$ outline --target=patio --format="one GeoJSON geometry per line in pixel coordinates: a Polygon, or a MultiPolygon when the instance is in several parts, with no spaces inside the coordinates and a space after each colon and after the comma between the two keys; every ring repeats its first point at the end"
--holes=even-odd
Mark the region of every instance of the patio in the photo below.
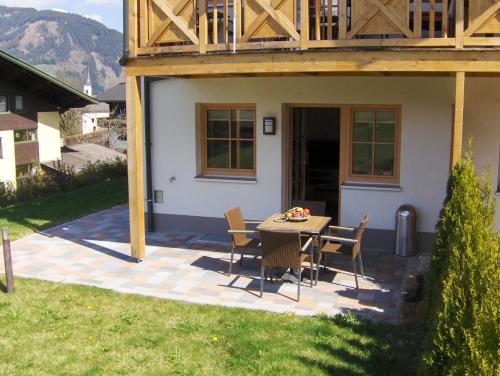
{"type": "Polygon", "coordinates": [[[230,245],[224,237],[206,234],[157,232],[147,236],[147,257],[140,263],[136,263],[129,257],[128,206],[118,206],[21,239],[12,243],[15,276],[19,276],[59,282],[89,285],[121,292],[145,295],[188,302],[292,313],[303,315],[344,313],[348,312],[379,321],[398,322],[402,282],[412,261],[394,256],[390,253],[363,249],[366,279],[360,279],[360,290],[355,290],[349,259],[336,258],[335,265],[339,272],[329,271],[320,275],[319,284],[310,289],[307,277],[303,282],[301,301],[295,302],[296,284],[283,282],[265,283],[264,298],[259,298],[259,260],[246,258],[242,268],[235,262],[232,277],[226,275],[230,256],[230,245]]]}

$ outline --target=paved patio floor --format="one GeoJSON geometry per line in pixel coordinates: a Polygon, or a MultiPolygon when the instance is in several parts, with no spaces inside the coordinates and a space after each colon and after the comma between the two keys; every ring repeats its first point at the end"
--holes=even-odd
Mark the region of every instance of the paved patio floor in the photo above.
{"type": "Polygon", "coordinates": [[[379,321],[397,322],[399,316],[400,290],[407,267],[407,260],[394,256],[389,252],[363,250],[366,279],[360,280],[360,291],[354,288],[354,278],[350,271],[350,259],[341,257],[335,258],[335,269],[321,274],[319,284],[310,289],[308,279],[304,279],[300,302],[296,302],[296,284],[284,282],[266,282],[264,297],[258,298],[260,266],[258,259],[246,258],[242,268],[235,262],[232,277],[227,276],[230,254],[230,246],[222,237],[203,234],[172,232],[158,232],[147,236],[147,255],[141,263],[135,263],[129,256],[128,211],[127,206],[118,206],[15,241],[12,245],[15,275],[59,282],[90,285],[126,293],[132,293],[190,302],[310,315],[318,313],[332,314],[349,312],[379,321]]]}

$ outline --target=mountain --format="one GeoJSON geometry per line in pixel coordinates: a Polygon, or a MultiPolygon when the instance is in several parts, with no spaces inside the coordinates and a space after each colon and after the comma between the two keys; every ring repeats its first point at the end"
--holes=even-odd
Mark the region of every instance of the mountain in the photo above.
{"type": "Polygon", "coordinates": [[[89,69],[95,95],[123,80],[123,70],[118,61],[122,53],[122,34],[115,30],[109,29],[97,21],[75,14],[49,10],[38,11],[32,8],[21,8],[0,6],[0,49],[5,51],[75,86],[82,90],[89,69]]]}

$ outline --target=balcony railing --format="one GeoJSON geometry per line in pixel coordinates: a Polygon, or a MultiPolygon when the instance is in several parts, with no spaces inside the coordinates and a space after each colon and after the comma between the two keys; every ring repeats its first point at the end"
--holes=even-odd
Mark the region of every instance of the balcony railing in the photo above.
{"type": "Polygon", "coordinates": [[[500,47],[500,2],[496,0],[191,0],[129,0],[129,56],[175,53],[233,52],[245,50],[294,50],[346,48],[355,47],[438,47],[443,48],[500,47]]]}

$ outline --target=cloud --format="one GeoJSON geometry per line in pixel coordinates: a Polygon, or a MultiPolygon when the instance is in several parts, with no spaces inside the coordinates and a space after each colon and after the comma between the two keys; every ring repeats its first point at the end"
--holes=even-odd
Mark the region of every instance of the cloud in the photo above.
{"type": "Polygon", "coordinates": [[[103,19],[102,20],[102,16],[96,14],[92,14],[90,15],[82,15],[85,17],[96,21],[102,23],[103,19]]]}

